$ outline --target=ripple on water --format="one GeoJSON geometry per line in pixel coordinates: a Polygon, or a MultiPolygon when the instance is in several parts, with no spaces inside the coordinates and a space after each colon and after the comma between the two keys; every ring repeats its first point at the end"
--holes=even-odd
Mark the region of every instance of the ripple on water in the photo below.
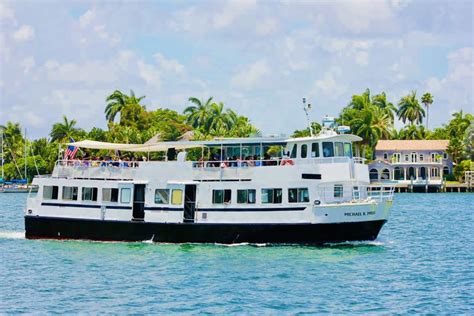
{"type": "Polygon", "coordinates": [[[154,243],[149,240],[137,243],[41,240],[25,240],[22,211],[26,195],[0,195],[0,313],[79,313],[207,313],[271,314],[322,313],[346,314],[359,313],[405,314],[410,313],[447,314],[472,313],[474,280],[472,265],[474,261],[473,241],[473,194],[396,194],[391,218],[376,241],[311,246],[256,244],[217,245],[213,244],[170,244],[154,243]]]}

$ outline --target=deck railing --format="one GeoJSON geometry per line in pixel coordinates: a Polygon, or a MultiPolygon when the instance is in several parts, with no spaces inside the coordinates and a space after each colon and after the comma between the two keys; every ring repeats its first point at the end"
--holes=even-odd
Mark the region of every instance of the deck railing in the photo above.
{"type": "Polygon", "coordinates": [[[379,186],[370,185],[338,184],[323,184],[318,187],[317,191],[318,199],[327,204],[358,202],[364,201],[368,202],[372,200],[381,201],[392,201],[395,189],[394,186],[381,185],[379,186]]]}

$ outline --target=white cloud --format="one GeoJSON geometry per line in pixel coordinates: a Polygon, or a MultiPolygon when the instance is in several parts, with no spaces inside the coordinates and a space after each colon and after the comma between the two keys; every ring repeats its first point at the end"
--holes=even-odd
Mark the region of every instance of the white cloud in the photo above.
{"type": "Polygon", "coordinates": [[[345,92],[346,88],[342,81],[341,74],[342,76],[342,69],[336,66],[331,68],[326,72],[325,72],[322,78],[315,81],[314,84],[313,91],[312,95],[319,96],[323,95],[328,96],[332,98],[336,98],[345,92]]]}
{"type": "Polygon", "coordinates": [[[24,74],[28,74],[30,71],[35,65],[35,60],[33,56],[28,56],[30,57],[25,58],[21,61],[20,65],[23,69],[24,74]]]}
{"type": "Polygon", "coordinates": [[[96,13],[95,10],[88,9],[84,14],[79,17],[79,24],[81,28],[84,28],[90,25],[95,18],[96,17],[96,13]]]}
{"type": "Polygon", "coordinates": [[[160,74],[158,70],[155,66],[146,63],[142,61],[138,61],[138,67],[139,75],[147,84],[154,87],[159,88],[161,87],[161,81],[160,74]]]}
{"type": "Polygon", "coordinates": [[[35,33],[34,28],[28,25],[22,25],[18,30],[13,33],[13,39],[19,42],[22,42],[30,40],[35,36],[35,33]]]}
{"type": "Polygon", "coordinates": [[[165,57],[160,53],[155,53],[154,57],[158,64],[160,68],[166,71],[175,73],[180,74],[184,73],[185,67],[176,60],[174,59],[168,59],[165,57]]]}
{"type": "Polygon", "coordinates": [[[339,23],[344,26],[347,31],[354,33],[359,33],[373,29],[375,30],[381,30],[390,27],[395,24],[395,16],[392,8],[388,2],[380,1],[358,0],[360,1],[340,1],[332,4],[333,12],[339,23]]]}
{"type": "Polygon", "coordinates": [[[367,52],[363,51],[360,51],[355,54],[355,59],[356,63],[362,66],[367,66],[369,62],[369,55],[367,52]]]}
{"type": "Polygon", "coordinates": [[[14,11],[3,2],[0,2],[0,22],[5,21],[11,21],[16,22],[15,15],[14,11]]]}
{"type": "Polygon", "coordinates": [[[224,28],[232,24],[239,16],[243,15],[249,11],[250,11],[256,7],[256,0],[228,0],[225,6],[220,11],[216,12],[213,18],[213,23],[214,27],[219,28],[224,28]]]}
{"type": "Polygon", "coordinates": [[[234,85],[245,89],[249,89],[253,88],[260,83],[263,77],[270,73],[270,69],[267,61],[263,59],[264,60],[259,60],[245,67],[239,72],[232,77],[231,82],[234,85]]]}
{"type": "Polygon", "coordinates": [[[274,18],[266,18],[260,21],[257,21],[256,30],[256,34],[260,36],[265,36],[273,33],[277,30],[278,26],[278,21],[274,18]]]}

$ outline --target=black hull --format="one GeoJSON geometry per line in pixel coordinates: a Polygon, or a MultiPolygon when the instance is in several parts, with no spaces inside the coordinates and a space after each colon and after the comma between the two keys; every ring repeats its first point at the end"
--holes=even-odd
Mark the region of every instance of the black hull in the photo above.
{"type": "Polygon", "coordinates": [[[303,244],[319,244],[331,242],[374,240],[386,221],[382,220],[361,222],[326,224],[239,224],[167,223],[127,222],[58,218],[31,216],[25,216],[26,239],[75,239],[105,241],[140,241],[151,240],[155,242],[178,243],[220,243],[225,244],[240,243],[303,244]]]}

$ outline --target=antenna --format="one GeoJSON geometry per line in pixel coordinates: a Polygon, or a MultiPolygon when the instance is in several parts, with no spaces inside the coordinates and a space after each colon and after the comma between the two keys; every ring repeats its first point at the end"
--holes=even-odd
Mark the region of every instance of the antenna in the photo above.
{"type": "Polygon", "coordinates": [[[310,136],[312,137],[314,136],[313,133],[311,126],[309,115],[309,112],[312,108],[311,104],[306,104],[306,98],[304,98],[302,99],[303,105],[303,109],[306,115],[308,127],[310,132],[310,136]]]}

